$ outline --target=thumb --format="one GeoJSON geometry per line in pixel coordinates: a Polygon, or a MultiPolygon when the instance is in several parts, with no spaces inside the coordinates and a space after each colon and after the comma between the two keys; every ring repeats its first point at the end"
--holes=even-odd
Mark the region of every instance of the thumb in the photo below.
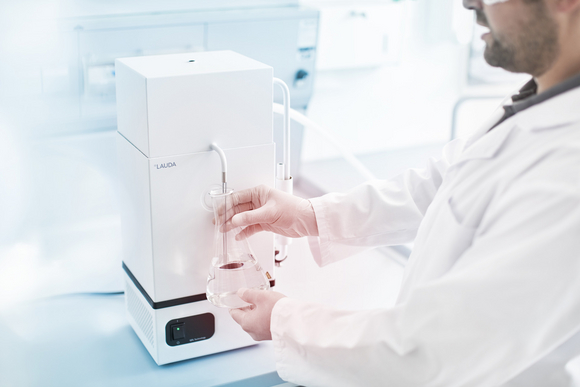
{"type": "Polygon", "coordinates": [[[252,304],[256,305],[258,301],[260,293],[260,290],[244,288],[240,288],[237,293],[237,294],[242,300],[252,304]]]}

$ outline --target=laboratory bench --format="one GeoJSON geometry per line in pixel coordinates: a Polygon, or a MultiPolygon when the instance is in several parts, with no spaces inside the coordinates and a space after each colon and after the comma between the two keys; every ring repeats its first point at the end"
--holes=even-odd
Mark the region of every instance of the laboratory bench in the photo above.
{"type": "MultiPolygon", "coordinates": [[[[110,386],[169,386],[288,387],[295,385],[282,381],[276,371],[272,342],[262,342],[252,346],[161,366],[157,366],[130,326],[125,316],[124,295],[111,295],[70,294],[31,301],[7,308],[0,312],[0,387],[41,386],[110,386]]],[[[403,268],[392,250],[373,250],[323,268],[318,267],[314,262],[305,239],[297,239],[291,246],[289,257],[283,267],[277,269],[275,290],[294,298],[316,302],[344,309],[365,309],[389,306],[394,303],[402,277],[403,268]]]]}
{"type": "MultiPolygon", "coordinates": [[[[301,166],[299,178],[297,179],[298,189],[306,193],[306,197],[315,197],[331,192],[345,192],[369,179],[359,172],[342,157],[337,157],[303,162],[301,166]]],[[[390,179],[410,168],[424,168],[430,158],[440,159],[446,142],[418,145],[410,147],[356,155],[360,162],[379,179],[390,179]]]]}

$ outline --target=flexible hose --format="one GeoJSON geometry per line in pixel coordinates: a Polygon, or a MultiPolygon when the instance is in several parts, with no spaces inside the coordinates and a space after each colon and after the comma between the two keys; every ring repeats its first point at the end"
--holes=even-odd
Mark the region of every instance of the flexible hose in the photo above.
{"type": "Polygon", "coordinates": [[[278,78],[274,78],[273,81],[274,85],[278,85],[282,89],[283,97],[283,109],[280,114],[284,114],[284,169],[283,180],[287,180],[290,179],[290,94],[289,89],[285,82],[278,78]]]}
{"type": "Polygon", "coordinates": [[[213,151],[217,152],[220,158],[222,169],[222,189],[223,193],[226,193],[227,187],[227,160],[225,154],[221,148],[214,143],[213,142],[210,146],[210,147],[213,151]]]}
{"type": "MultiPolygon", "coordinates": [[[[367,179],[376,179],[375,175],[346,147],[340,143],[334,135],[329,131],[294,109],[290,109],[290,118],[308,128],[319,134],[339,151],[342,157],[362,175],[367,179]]],[[[284,106],[274,102],[274,112],[278,114],[284,114],[284,106]]]]}

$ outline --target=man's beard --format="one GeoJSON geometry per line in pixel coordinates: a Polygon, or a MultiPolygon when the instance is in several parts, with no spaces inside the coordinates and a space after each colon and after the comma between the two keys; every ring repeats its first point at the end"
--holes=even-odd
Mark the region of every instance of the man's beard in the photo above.
{"type": "MultiPolygon", "coordinates": [[[[531,5],[533,17],[524,24],[519,26],[518,35],[514,34],[509,36],[499,37],[490,29],[492,42],[486,45],[484,56],[487,63],[494,67],[499,67],[512,72],[527,73],[537,77],[549,69],[559,52],[558,39],[558,30],[556,22],[549,17],[542,1],[531,5]]],[[[476,10],[477,21],[489,27],[485,14],[480,10],[476,10]]]]}

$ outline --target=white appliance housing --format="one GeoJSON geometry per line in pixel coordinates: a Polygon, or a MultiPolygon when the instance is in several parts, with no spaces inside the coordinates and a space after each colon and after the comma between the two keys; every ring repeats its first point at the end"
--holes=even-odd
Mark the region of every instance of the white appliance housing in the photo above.
{"type": "MultiPolygon", "coordinates": [[[[251,345],[255,343],[231,318],[227,310],[214,307],[205,298],[207,275],[213,252],[213,225],[208,194],[210,190],[221,186],[221,166],[218,154],[210,150],[210,144],[215,143],[224,150],[228,161],[228,187],[240,190],[262,184],[275,186],[275,147],[272,134],[273,71],[271,67],[231,51],[217,51],[117,59],[115,67],[117,80],[118,152],[121,189],[121,207],[127,315],[133,328],[153,358],[159,365],[251,345]]],[[[274,253],[273,236],[267,232],[250,238],[250,244],[259,262],[274,282],[274,253]]]]}

